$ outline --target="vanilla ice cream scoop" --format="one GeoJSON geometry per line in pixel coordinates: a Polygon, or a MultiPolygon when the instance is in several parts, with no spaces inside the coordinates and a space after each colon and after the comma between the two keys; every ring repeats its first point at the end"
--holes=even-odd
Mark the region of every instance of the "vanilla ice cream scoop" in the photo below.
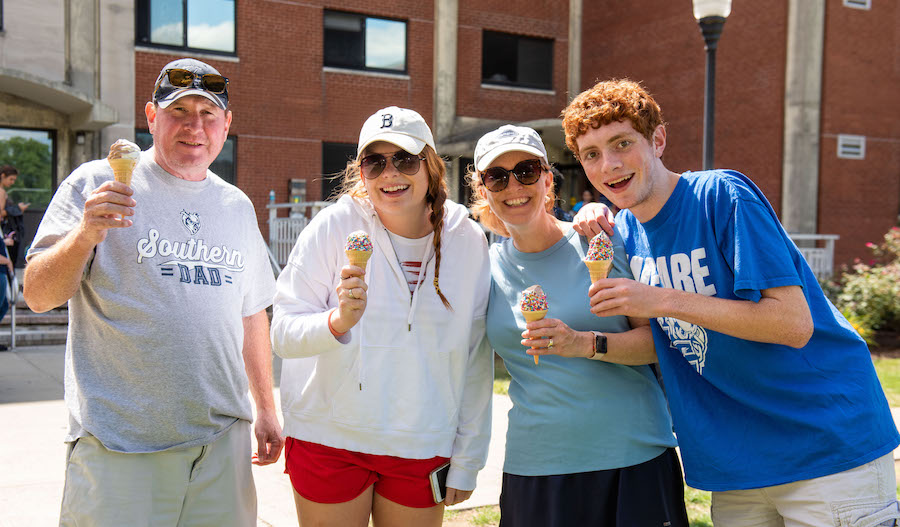
{"type": "Polygon", "coordinates": [[[140,158],[141,152],[140,148],[136,144],[124,139],[120,139],[111,145],[107,159],[114,172],[115,180],[130,186],[132,178],[133,171],[140,158]]]}

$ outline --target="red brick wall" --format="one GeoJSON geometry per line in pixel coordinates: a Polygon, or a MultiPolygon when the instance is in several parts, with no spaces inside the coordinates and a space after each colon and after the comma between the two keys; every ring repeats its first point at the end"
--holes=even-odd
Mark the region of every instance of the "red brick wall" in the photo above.
{"type": "Polygon", "coordinates": [[[846,8],[836,1],[827,3],[826,28],[819,194],[819,232],[841,235],[836,247],[836,262],[851,262],[855,258],[867,260],[870,254],[864,247],[867,242],[878,243],[888,229],[896,224],[900,207],[900,85],[900,54],[897,46],[900,24],[900,9],[895,2],[872,2],[872,9],[868,11],[846,8]],[[839,159],[836,154],[838,134],[866,135],[866,155],[864,160],[839,159]]]}
{"type": "MultiPolygon", "coordinates": [[[[585,89],[598,80],[625,77],[642,82],[661,106],[667,123],[668,141],[664,162],[673,171],[700,170],[702,165],[705,59],[704,41],[692,12],[690,2],[660,2],[653,0],[636,0],[629,2],[605,2],[602,9],[585,8],[582,80],[585,89]]],[[[752,2],[734,2],[732,12],[725,25],[716,56],[715,167],[738,169],[755,181],[764,191],[776,210],[780,209],[783,134],[784,63],[786,36],[786,3],[779,0],[759,0],[752,2]]]]}
{"type": "MultiPolygon", "coordinates": [[[[233,134],[238,136],[237,183],[254,201],[265,233],[267,190],[275,188],[278,202],[286,202],[288,178],[307,178],[308,199],[320,199],[321,141],[355,143],[363,120],[377,109],[393,104],[417,109],[431,124],[433,117],[433,3],[410,0],[312,0],[240,1],[238,5],[237,61],[207,60],[232,80],[233,134]],[[329,8],[408,20],[408,79],[322,71],[323,8],[329,8]]],[[[875,1],[871,11],[855,11],[831,0],[827,4],[820,183],[819,232],[839,234],[837,263],[865,256],[864,242],[877,240],[896,221],[900,199],[900,105],[900,55],[896,50],[900,13],[895,3],[875,1]],[[838,160],[834,152],[837,133],[868,135],[865,161],[838,160]]],[[[511,121],[557,117],[567,101],[568,2],[545,0],[460,0],[457,93],[457,115],[511,121]],[[554,39],[553,95],[481,88],[481,34],[484,29],[554,39]]],[[[585,2],[583,17],[582,90],[600,78],[627,77],[642,81],[661,104],[669,129],[666,165],[677,172],[701,168],[705,61],[702,37],[687,2],[628,1],[585,2]]],[[[735,2],[717,51],[716,166],[741,170],[759,184],[778,212],[781,198],[787,3],[781,0],[735,2]]],[[[136,122],[144,124],[143,107],[160,67],[178,55],[136,52],[136,122]]]]}
{"type": "MultiPolygon", "coordinates": [[[[416,109],[431,123],[432,117],[433,6],[429,2],[385,0],[325,2],[284,0],[277,2],[257,2],[239,1],[237,5],[237,61],[202,58],[229,78],[230,107],[235,114],[230,134],[237,136],[237,185],[248,194],[256,207],[262,230],[266,234],[268,189],[276,190],[276,202],[288,201],[288,179],[307,178],[307,200],[321,200],[322,141],[356,143],[361,125],[367,117],[382,107],[396,105],[416,109]],[[323,12],[327,8],[408,20],[408,79],[347,73],[323,72],[323,12]]],[[[147,126],[142,110],[159,71],[167,62],[184,55],[151,53],[138,51],[136,55],[136,114],[140,128],[147,126]]]]}
{"type": "Polygon", "coordinates": [[[561,1],[507,0],[459,0],[459,32],[457,94],[457,115],[462,116],[503,120],[512,122],[557,117],[566,105],[568,36],[568,3],[561,1]],[[531,37],[554,39],[553,66],[553,94],[543,94],[522,90],[501,90],[481,87],[482,37],[483,29],[531,37]]]}

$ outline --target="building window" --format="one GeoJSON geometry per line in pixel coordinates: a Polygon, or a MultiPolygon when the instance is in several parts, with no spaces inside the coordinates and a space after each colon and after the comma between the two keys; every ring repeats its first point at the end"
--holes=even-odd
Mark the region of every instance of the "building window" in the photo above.
{"type": "Polygon", "coordinates": [[[553,86],[553,40],[502,33],[484,30],[483,34],[482,51],[482,80],[483,84],[521,87],[552,90],[553,86]]]}
{"type": "Polygon", "coordinates": [[[355,159],[357,154],[357,145],[344,143],[332,143],[322,142],[322,193],[321,195],[324,200],[336,200],[342,181],[343,172],[349,162],[355,159]]]}
{"type": "Polygon", "coordinates": [[[0,166],[13,165],[18,171],[17,181],[8,191],[9,197],[15,202],[30,203],[29,211],[44,210],[50,202],[55,186],[55,132],[50,130],[31,130],[7,128],[0,128],[0,166]]]}
{"type": "Polygon", "coordinates": [[[324,66],[332,67],[400,73],[405,73],[407,68],[407,23],[403,21],[372,17],[359,14],[325,10],[324,15],[324,66]]]}
{"type": "Polygon", "coordinates": [[[209,52],[235,54],[235,30],[236,4],[235,0],[136,0],[136,44],[175,49],[198,50],[209,52]]]}
{"type": "MultiPolygon", "coordinates": [[[[226,140],[224,145],[221,151],[209,168],[214,173],[225,181],[236,186],[236,137],[230,135],[226,140]]],[[[146,130],[136,130],[135,135],[135,142],[143,151],[148,149],[153,145],[152,135],[146,130]]]]}

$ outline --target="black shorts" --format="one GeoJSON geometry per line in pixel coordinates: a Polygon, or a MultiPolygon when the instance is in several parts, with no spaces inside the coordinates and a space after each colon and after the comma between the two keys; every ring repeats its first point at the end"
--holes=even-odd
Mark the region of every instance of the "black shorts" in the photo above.
{"type": "Polygon", "coordinates": [[[677,454],[673,448],[669,448],[661,455],[644,463],[624,468],[569,474],[545,476],[521,476],[504,473],[500,501],[501,527],[689,527],[684,501],[683,477],[677,454]]]}

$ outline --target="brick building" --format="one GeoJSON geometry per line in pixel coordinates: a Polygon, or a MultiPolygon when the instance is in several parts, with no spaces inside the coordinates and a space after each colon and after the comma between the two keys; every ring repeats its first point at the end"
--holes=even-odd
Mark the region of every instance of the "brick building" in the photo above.
{"type": "MultiPolygon", "coordinates": [[[[542,132],[553,162],[566,174],[560,193],[568,201],[588,185],[574,159],[564,148],[558,115],[571,96],[600,79],[623,76],[642,81],[661,103],[670,132],[665,161],[672,170],[695,170],[701,167],[705,51],[688,2],[585,0],[135,0],[92,3],[95,26],[104,29],[114,17],[117,30],[131,36],[118,63],[96,61],[105,76],[118,72],[131,87],[116,92],[133,98],[133,113],[118,112],[117,125],[87,136],[88,157],[101,157],[114,136],[127,137],[132,129],[138,142],[148,143],[143,108],[160,67],[176,57],[191,55],[211,63],[231,80],[231,99],[235,117],[229,141],[214,170],[241,187],[254,201],[264,233],[268,192],[274,189],[277,202],[287,202],[293,192],[310,201],[325,199],[337,183],[326,176],[339,170],[354,152],[360,126],[366,117],[384,105],[414,107],[432,124],[440,152],[451,161],[451,189],[458,199],[466,199],[461,178],[480,134],[507,121],[529,125],[542,132]]],[[[762,187],[790,232],[837,234],[836,263],[866,256],[865,243],[878,240],[897,221],[900,204],[900,6],[885,0],[735,0],[717,52],[716,166],[742,170],[762,187]]],[[[28,118],[0,112],[0,126],[56,129],[56,155],[73,161],[57,164],[54,186],[80,156],[71,154],[77,132],[71,127],[29,123],[28,118]]],[[[12,38],[21,9],[6,1],[0,45],[0,92],[16,51],[12,38]]],[[[46,10],[69,4],[61,0],[35,0],[46,10]]],[[[94,47],[98,57],[107,52],[108,39],[94,47]]],[[[0,110],[9,107],[9,97],[0,93],[0,110]]],[[[34,96],[34,108],[49,107],[34,96]]]]}

